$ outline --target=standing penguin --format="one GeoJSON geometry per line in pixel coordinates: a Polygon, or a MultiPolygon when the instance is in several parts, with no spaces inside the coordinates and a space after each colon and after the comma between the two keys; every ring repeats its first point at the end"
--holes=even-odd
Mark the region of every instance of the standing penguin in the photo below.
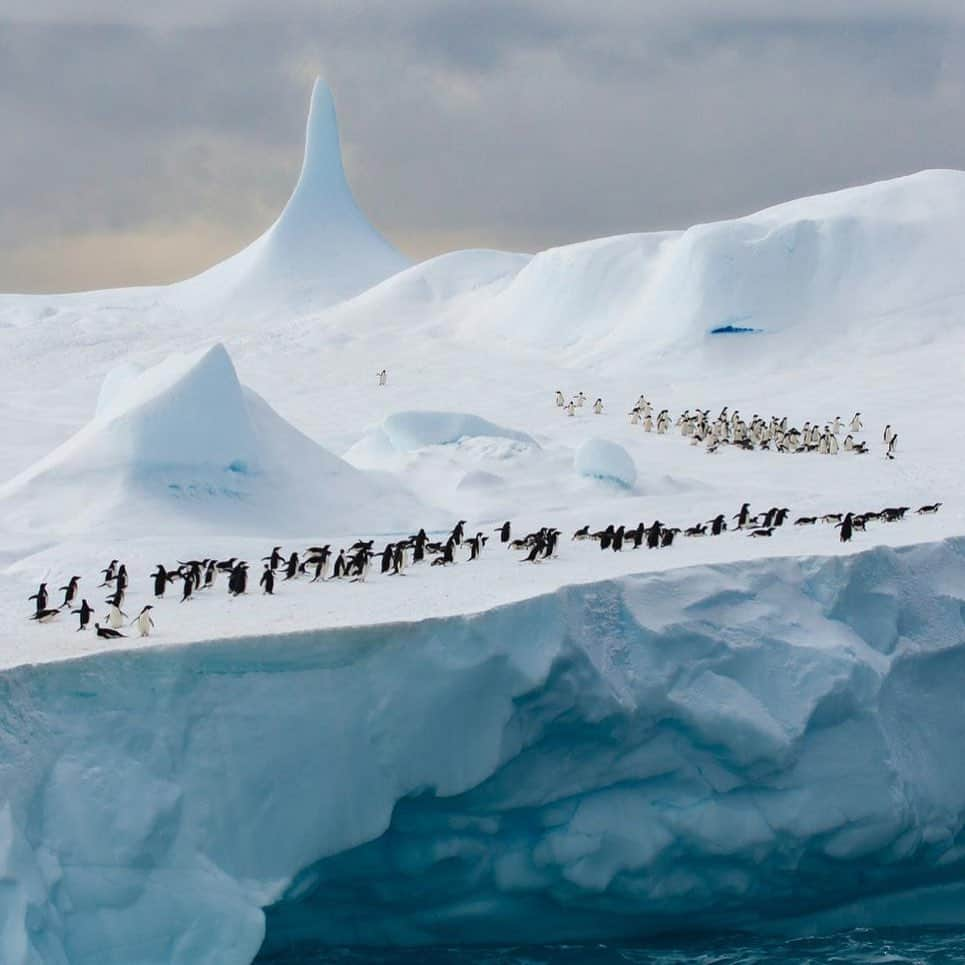
{"type": "Polygon", "coordinates": [[[750,513],[750,508],[749,503],[743,503],[738,514],[735,514],[734,518],[738,521],[738,528],[744,528],[747,524],[750,513]]]}
{"type": "Polygon", "coordinates": [[[111,603],[108,616],[108,622],[111,628],[118,629],[124,625],[124,620],[127,616],[116,603],[111,603]]]}
{"type": "Polygon", "coordinates": [[[895,458],[894,454],[896,450],[898,434],[894,431],[888,444],[888,448],[886,453],[886,457],[893,460],[895,458]]]}
{"type": "Polygon", "coordinates": [[[264,570],[259,582],[263,589],[264,594],[269,595],[273,595],[273,591],[275,578],[274,573],[269,564],[266,563],[264,570]]]}
{"type": "Polygon", "coordinates": [[[657,548],[660,546],[662,525],[659,520],[656,520],[647,532],[647,545],[649,549],[657,548]]]}
{"type": "Polygon", "coordinates": [[[38,613],[43,610],[47,609],[48,595],[47,586],[46,582],[42,582],[39,586],[38,590],[35,594],[28,597],[28,600],[36,601],[36,610],[38,613]]]}
{"type": "Polygon", "coordinates": [[[387,370],[384,368],[377,373],[378,385],[381,386],[385,386],[387,383],[387,370]]]}
{"type": "Polygon", "coordinates": [[[71,613],[79,615],[79,622],[78,631],[87,629],[93,610],[84,598],[82,601],[80,608],[76,610],[72,610],[71,613]]]}
{"type": "Polygon", "coordinates": [[[465,520],[460,520],[454,528],[451,535],[451,539],[454,541],[455,545],[460,545],[463,539],[464,533],[464,529],[466,522],[465,520]]]}
{"type": "Polygon", "coordinates": [[[334,565],[333,578],[338,579],[344,577],[346,574],[346,562],[344,553],[344,549],[340,549],[339,553],[334,565]]]}
{"type": "Polygon", "coordinates": [[[116,589],[120,591],[126,590],[129,584],[129,580],[126,565],[121,563],[116,575],[115,580],[116,589]]]}
{"type": "Polygon", "coordinates": [[[849,511],[840,523],[835,525],[841,530],[839,536],[842,543],[851,541],[853,530],[853,514],[849,511]]]}
{"type": "Polygon", "coordinates": [[[601,398],[598,398],[593,405],[593,412],[598,415],[602,414],[603,408],[603,403],[601,398]]]}
{"type": "Polygon", "coordinates": [[[392,567],[395,551],[395,545],[388,542],[381,555],[380,573],[387,574],[392,567]]]}
{"type": "Polygon", "coordinates": [[[860,418],[861,413],[856,411],[850,423],[850,428],[852,432],[857,433],[863,430],[863,425],[860,418]]]}
{"type": "Polygon", "coordinates": [[[78,591],[79,576],[74,576],[69,579],[68,585],[58,588],[65,593],[64,601],[61,605],[62,608],[68,608],[73,605],[75,599],[78,591]]]}
{"type": "Polygon", "coordinates": [[[586,398],[585,394],[580,390],[576,399],[576,403],[578,407],[583,407],[584,403],[585,405],[586,398]]]}
{"type": "Polygon", "coordinates": [[[232,569],[228,584],[229,594],[236,596],[245,594],[247,587],[247,563],[243,561],[239,561],[232,569]]]}
{"type": "Polygon", "coordinates": [[[565,400],[563,394],[560,390],[556,390],[555,399],[556,406],[561,408],[565,405],[565,400]]]}
{"type": "Polygon", "coordinates": [[[500,542],[504,544],[509,542],[511,537],[511,525],[510,521],[506,521],[497,531],[500,535],[500,542]]]}
{"type": "Polygon", "coordinates": [[[311,582],[327,579],[328,562],[331,554],[330,546],[327,543],[324,547],[316,547],[309,561],[315,564],[315,573],[311,582]]]}
{"type": "Polygon", "coordinates": [[[142,610],[132,623],[137,625],[140,637],[148,637],[154,625],[150,612],[153,608],[152,605],[145,605],[142,610]]]}
{"type": "Polygon", "coordinates": [[[182,603],[190,599],[192,595],[194,586],[194,582],[191,574],[189,572],[182,574],[182,586],[183,586],[181,602],[182,603]]]}
{"type": "Polygon", "coordinates": [[[424,529],[422,527],[414,538],[413,543],[413,562],[420,562],[424,561],[426,544],[428,543],[428,537],[424,529]]]}
{"type": "Polygon", "coordinates": [[[156,572],[152,576],[154,583],[154,594],[155,598],[163,598],[166,587],[171,578],[163,564],[158,563],[156,572]]]}
{"type": "Polygon", "coordinates": [[[262,558],[262,561],[268,561],[272,570],[278,569],[283,562],[283,558],[280,551],[281,547],[277,546],[272,549],[271,553],[268,557],[262,558]]]}
{"type": "Polygon", "coordinates": [[[291,580],[297,576],[299,560],[298,557],[298,553],[293,551],[290,556],[286,566],[285,580],[291,580]]]}
{"type": "Polygon", "coordinates": [[[726,520],[724,514],[720,514],[710,521],[711,529],[711,534],[714,536],[721,535],[727,528],[726,520]]]}

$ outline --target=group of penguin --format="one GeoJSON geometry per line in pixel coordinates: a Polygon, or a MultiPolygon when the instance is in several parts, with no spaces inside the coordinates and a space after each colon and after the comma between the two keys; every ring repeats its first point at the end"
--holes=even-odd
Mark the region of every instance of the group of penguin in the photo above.
{"type": "MultiPolygon", "coordinates": [[[[127,567],[114,559],[102,572],[104,579],[100,586],[113,588],[106,601],[109,607],[104,626],[98,621],[94,622],[94,628],[98,637],[106,639],[114,639],[126,636],[121,630],[128,615],[122,609],[129,582],[127,567]]],[[[80,576],[72,576],[66,585],[59,588],[65,595],[59,607],[49,607],[49,594],[46,582],[41,582],[36,593],[27,598],[36,604],[31,619],[41,623],[51,622],[65,610],[79,617],[78,630],[85,630],[89,628],[94,609],[84,597],[77,609],[72,609],[79,595],[80,576]]],[[[145,605],[129,625],[136,625],[141,637],[149,636],[154,627],[152,615],[153,605],[145,605]]]]}
{"type": "MultiPolygon", "coordinates": [[[[585,406],[588,400],[582,391],[567,401],[561,390],[557,390],[555,394],[555,400],[556,406],[564,411],[568,417],[572,417],[576,415],[576,410],[585,406]]],[[[604,407],[602,398],[597,398],[591,407],[594,414],[598,415],[602,414],[604,407]]]]}
{"type": "MultiPolygon", "coordinates": [[[[273,595],[277,578],[287,582],[310,574],[310,582],[337,580],[365,582],[374,559],[378,556],[381,575],[402,575],[407,566],[428,561],[431,567],[454,565],[458,548],[466,547],[469,561],[478,560],[489,538],[480,531],[473,536],[465,536],[466,520],[459,520],[445,540],[431,540],[423,528],[407,538],[387,543],[379,553],[373,549],[374,541],[359,540],[336,555],[329,578],[329,564],[333,556],[330,545],[309,547],[301,556],[297,551],[285,556],[277,545],[262,560],[264,567],[258,584],[265,595],[273,595]]],[[[672,546],[677,535],[688,537],[720,536],[731,527],[754,538],[769,537],[788,520],[790,511],[785,507],[773,507],[763,513],[752,514],[747,502],[729,520],[725,513],[683,529],[655,520],[652,524],[614,525],[593,532],[587,524],[572,534],[573,541],[595,540],[602,550],[622,551],[624,547],[657,549],[672,546]]],[[[182,561],[170,569],[159,563],[151,577],[155,599],[162,599],[170,583],[181,579],[181,603],[190,600],[195,592],[213,589],[220,575],[226,575],[228,593],[233,597],[247,593],[249,563],[234,557],[225,560],[209,559],[182,561]]],[[[122,610],[129,583],[126,565],[113,559],[103,571],[102,587],[111,587],[105,621],[93,623],[97,636],[106,639],[124,638],[122,630],[129,615],[122,610]]],[[[869,521],[900,522],[911,509],[907,505],[861,513],[850,512],[796,517],[794,526],[832,524],[839,529],[840,542],[850,542],[855,532],[864,532],[869,521]]],[[[75,610],[81,577],[73,576],[59,590],[65,594],[59,607],[50,606],[46,581],[28,599],[36,604],[31,620],[48,624],[65,611],[79,617],[78,630],[88,630],[94,610],[84,598],[75,610]]],[[[510,520],[494,530],[507,549],[526,552],[520,562],[539,563],[556,557],[562,531],[554,527],[544,527],[514,539],[510,520]]],[[[136,626],[141,637],[149,637],[154,627],[152,604],[146,604],[128,625],[136,626]]],[[[939,502],[918,507],[917,515],[936,515],[943,504],[939,502]]]]}
{"type": "MultiPolygon", "coordinates": [[[[842,451],[860,455],[869,453],[868,443],[855,438],[864,428],[859,411],[846,424],[839,416],[822,427],[816,422],[806,421],[801,428],[790,425],[788,417],[764,419],[755,413],[748,423],[736,409],[732,411],[725,405],[716,418],[710,418],[710,410],[686,410],[674,420],[666,408],[654,415],[652,404],[642,394],[629,412],[630,424],[642,426],[645,431],[666,435],[674,425],[695,446],[704,444],[708,453],[717,452],[721,446],[733,446],[745,450],[777,451],[783,453],[813,453],[835,455],[842,451]],[[845,432],[844,439],[838,439],[845,432]]],[[[886,459],[894,459],[899,435],[889,424],[883,432],[886,459]]]]}

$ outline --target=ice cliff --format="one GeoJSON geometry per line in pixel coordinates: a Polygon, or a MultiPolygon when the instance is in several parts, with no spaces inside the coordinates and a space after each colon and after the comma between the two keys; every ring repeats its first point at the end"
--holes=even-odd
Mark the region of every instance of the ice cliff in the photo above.
{"type": "Polygon", "coordinates": [[[959,759],[965,733],[960,694],[965,673],[965,539],[897,550],[877,549],[849,557],[772,560],[676,570],[575,587],[475,615],[383,626],[209,642],[10,669],[0,674],[0,959],[7,965],[248,964],[262,951],[320,942],[405,943],[600,938],[682,928],[772,928],[803,932],[821,922],[965,921],[965,771],[959,759]]]}

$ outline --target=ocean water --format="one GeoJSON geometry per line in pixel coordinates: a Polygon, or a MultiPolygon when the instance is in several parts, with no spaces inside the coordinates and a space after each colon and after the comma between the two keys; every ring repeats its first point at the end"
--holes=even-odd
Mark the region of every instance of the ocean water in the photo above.
{"type": "Polygon", "coordinates": [[[290,953],[258,958],[259,965],[446,965],[628,965],[778,965],[902,965],[942,965],[946,963],[965,963],[965,932],[958,930],[883,930],[861,929],[819,938],[786,940],[741,936],[728,936],[709,939],[672,939],[643,945],[607,944],[493,947],[441,947],[399,950],[335,948],[290,953]]]}

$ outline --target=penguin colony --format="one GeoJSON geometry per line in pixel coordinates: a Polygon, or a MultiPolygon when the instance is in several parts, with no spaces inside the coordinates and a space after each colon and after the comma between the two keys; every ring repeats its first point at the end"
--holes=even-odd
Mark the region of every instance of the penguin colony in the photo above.
{"type": "MultiPolygon", "coordinates": [[[[723,446],[733,446],[746,451],[775,451],[783,453],[812,453],[836,455],[842,452],[864,455],[869,453],[868,443],[855,438],[865,429],[859,411],[846,424],[839,415],[828,423],[806,421],[800,428],[790,424],[789,417],[772,416],[767,420],[755,413],[748,423],[737,410],[730,411],[725,405],[716,418],[711,418],[709,409],[687,409],[674,419],[667,408],[655,413],[652,403],[642,393],[628,414],[631,425],[640,425],[647,432],[667,435],[675,426],[692,446],[704,445],[709,454],[715,453],[723,446]]],[[[585,404],[586,398],[582,392],[567,403],[561,390],[556,390],[555,404],[571,417],[585,404]]],[[[897,450],[898,432],[889,424],[884,430],[882,439],[886,459],[893,460],[897,450]]],[[[593,407],[594,414],[603,414],[603,400],[598,398],[593,407]]]]}
{"type": "MultiPolygon", "coordinates": [[[[423,528],[407,538],[388,543],[380,550],[374,550],[374,540],[359,540],[334,554],[330,543],[284,554],[280,545],[259,561],[264,564],[257,586],[264,595],[275,595],[276,584],[306,578],[311,584],[335,581],[365,583],[375,562],[382,577],[403,576],[407,567],[419,564],[442,568],[479,559],[490,537],[481,531],[466,536],[466,520],[459,520],[445,539],[431,539],[423,528]]],[[[677,535],[685,538],[718,537],[733,531],[754,538],[772,537],[791,517],[787,507],[775,507],[753,515],[747,502],[732,516],[722,513],[709,520],[683,528],[656,520],[651,524],[610,524],[596,531],[587,524],[574,532],[570,541],[596,541],[602,551],[672,548],[677,535]]],[[[150,577],[154,600],[164,599],[170,586],[180,581],[180,604],[190,601],[196,593],[212,593],[220,581],[226,581],[228,595],[236,597],[249,592],[249,562],[233,557],[222,560],[212,558],[180,561],[172,568],[159,563],[150,577]]],[[[135,626],[140,637],[149,637],[155,628],[153,617],[154,604],[144,605],[132,620],[123,609],[130,582],[126,565],[114,559],[101,572],[103,579],[98,588],[108,588],[106,616],[93,624],[97,636],[108,640],[127,637],[124,629],[135,626]]],[[[75,608],[80,592],[81,576],[72,576],[60,590],[64,601],[52,607],[46,581],[27,600],[34,603],[33,622],[48,624],[65,612],[78,617],[78,631],[89,629],[95,611],[84,597],[75,608]]],[[[796,517],[793,526],[808,526],[820,523],[837,528],[840,542],[850,542],[855,533],[864,533],[869,523],[896,523],[904,519],[911,507],[899,506],[861,513],[852,512],[796,517]]],[[[543,527],[513,539],[510,520],[493,531],[507,550],[521,552],[520,563],[540,564],[557,557],[562,533],[557,527],[543,527]]],[[[915,512],[923,516],[939,513],[942,502],[920,506],[915,512]]]]}

